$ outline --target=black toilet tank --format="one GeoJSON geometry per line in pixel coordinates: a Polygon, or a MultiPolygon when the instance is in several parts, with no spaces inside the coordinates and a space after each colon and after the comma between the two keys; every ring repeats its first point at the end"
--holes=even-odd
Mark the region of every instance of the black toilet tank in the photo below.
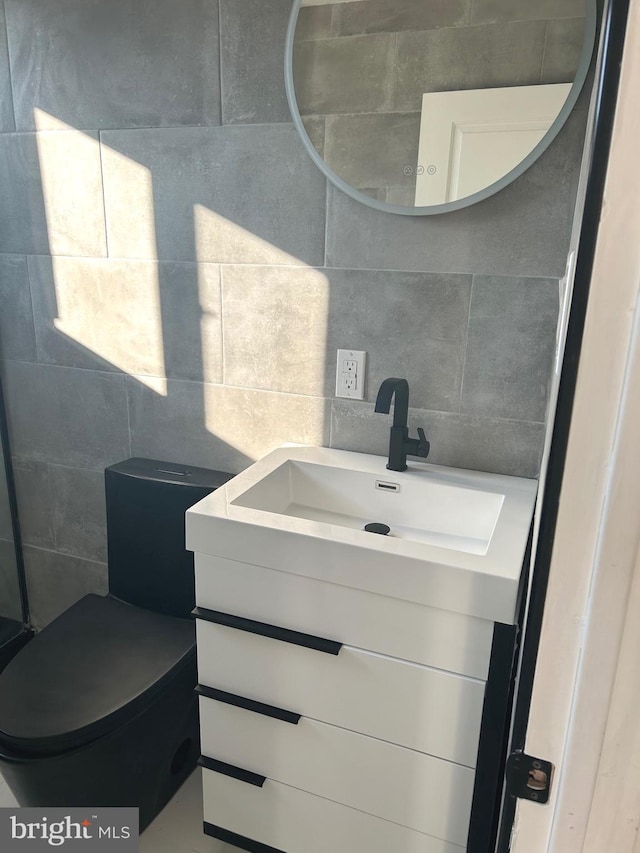
{"type": "Polygon", "coordinates": [[[106,468],[105,472],[108,548],[109,592],[115,597],[140,607],[175,616],[188,617],[194,606],[194,580],[193,555],[185,549],[185,513],[187,509],[230,479],[232,475],[218,471],[141,458],[133,458],[106,468]]]}

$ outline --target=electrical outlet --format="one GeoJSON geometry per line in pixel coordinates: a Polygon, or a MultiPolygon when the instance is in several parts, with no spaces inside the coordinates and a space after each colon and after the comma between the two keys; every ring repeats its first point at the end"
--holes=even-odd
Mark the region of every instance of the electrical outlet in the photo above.
{"type": "Polygon", "coordinates": [[[351,399],[364,399],[366,359],[366,352],[362,351],[345,350],[337,350],[336,387],[336,396],[351,399]]]}
{"type": "Polygon", "coordinates": [[[346,373],[348,374],[343,374],[343,386],[345,390],[350,391],[355,391],[357,387],[357,378],[355,374],[346,373]]]}

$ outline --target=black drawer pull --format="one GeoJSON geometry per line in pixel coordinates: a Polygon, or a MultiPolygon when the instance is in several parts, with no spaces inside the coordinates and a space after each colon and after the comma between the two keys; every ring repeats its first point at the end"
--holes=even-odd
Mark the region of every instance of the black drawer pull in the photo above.
{"type": "Polygon", "coordinates": [[[204,834],[233,846],[237,847],[250,853],[283,853],[283,851],[261,843],[237,834],[218,826],[204,822],[204,834]]]}
{"type": "Polygon", "coordinates": [[[262,787],[266,781],[266,777],[254,773],[246,770],[205,756],[201,756],[198,761],[199,765],[204,768],[236,779],[258,787],[262,787]]]}
{"type": "Polygon", "coordinates": [[[293,644],[333,655],[338,655],[342,647],[342,643],[276,626],[203,608],[197,607],[191,612],[196,618],[247,632],[293,644]]]}
{"type": "Polygon", "coordinates": [[[198,695],[218,701],[292,724],[297,725],[302,715],[263,703],[203,685],[199,685],[194,689],[198,695]]]}

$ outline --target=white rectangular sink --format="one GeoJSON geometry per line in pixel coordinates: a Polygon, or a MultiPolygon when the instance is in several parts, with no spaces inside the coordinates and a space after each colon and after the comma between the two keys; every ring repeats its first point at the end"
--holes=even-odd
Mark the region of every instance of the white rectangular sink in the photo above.
{"type": "Polygon", "coordinates": [[[290,446],[277,449],[200,502],[187,512],[187,547],[193,551],[301,575],[508,624],[516,621],[521,576],[537,490],[537,481],[413,462],[405,472],[388,471],[385,458],[325,448],[290,446]],[[374,522],[391,528],[386,536],[364,531],[363,527],[374,522]]]}
{"type": "Polygon", "coordinates": [[[505,496],[449,483],[441,477],[397,477],[394,472],[386,472],[383,480],[373,473],[300,460],[288,459],[232,501],[232,505],[330,524],[361,531],[369,524],[378,523],[390,528],[388,535],[393,538],[411,540],[476,554],[486,554],[505,496]]]}

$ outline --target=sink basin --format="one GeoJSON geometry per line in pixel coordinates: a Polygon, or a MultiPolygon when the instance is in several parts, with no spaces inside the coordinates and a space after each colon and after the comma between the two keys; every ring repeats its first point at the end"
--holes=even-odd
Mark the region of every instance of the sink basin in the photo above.
{"type": "Polygon", "coordinates": [[[388,471],[383,457],[325,448],[286,446],[273,451],[187,511],[187,548],[201,555],[260,566],[504,623],[515,623],[518,608],[520,581],[537,492],[537,481],[416,462],[405,472],[388,471]],[[390,527],[387,536],[363,530],[371,522],[390,527]]]}
{"type": "Polygon", "coordinates": [[[386,472],[383,480],[375,473],[325,465],[315,462],[288,459],[230,503],[235,505],[297,518],[302,518],[362,531],[367,524],[379,523],[390,527],[389,537],[411,540],[476,554],[486,554],[505,496],[448,482],[444,476],[398,476],[393,472],[386,472]]]}

